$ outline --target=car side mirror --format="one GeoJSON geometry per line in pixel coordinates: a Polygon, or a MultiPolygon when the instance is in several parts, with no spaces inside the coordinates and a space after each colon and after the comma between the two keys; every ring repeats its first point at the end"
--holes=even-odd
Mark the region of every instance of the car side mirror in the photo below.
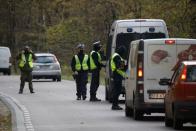
{"type": "Polygon", "coordinates": [[[159,85],[171,85],[171,83],[170,79],[164,78],[162,79],[161,80],[160,78],[159,85]]]}

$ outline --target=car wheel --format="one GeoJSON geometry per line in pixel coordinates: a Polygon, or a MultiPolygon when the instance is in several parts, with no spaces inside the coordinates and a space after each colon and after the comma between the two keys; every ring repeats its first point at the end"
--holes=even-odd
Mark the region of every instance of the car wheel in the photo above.
{"type": "Polygon", "coordinates": [[[183,124],[182,120],[181,120],[177,118],[177,114],[175,110],[174,109],[173,122],[173,128],[178,130],[182,128],[183,124]]]}
{"type": "Polygon", "coordinates": [[[7,72],[8,75],[11,75],[11,70],[10,68],[7,72]]]}
{"type": "Polygon", "coordinates": [[[60,82],[61,81],[61,77],[60,75],[57,79],[57,82],[60,82]]]}
{"type": "Polygon", "coordinates": [[[125,116],[127,117],[131,117],[133,115],[133,111],[129,106],[128,108],[127,104],[125,99],[125,116]]]}
{"type": "Polygon", "coordinates": [[[56,78],[51,79],[55,82],[56,80],[56,78]]]}

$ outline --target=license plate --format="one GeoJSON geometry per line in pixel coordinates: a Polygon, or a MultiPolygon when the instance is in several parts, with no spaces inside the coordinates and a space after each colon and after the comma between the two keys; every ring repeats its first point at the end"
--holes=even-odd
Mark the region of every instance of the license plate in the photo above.
{"type": "Polygon", "coordinates": [[[165,93],[150,93],[149,95],[149,99],[164,99],[165,95],[165,93]]]}
{"type": "Polygon", "coordinates": [[[40,66],[41,69],[48,69],[50,67],[48,66],[40,66]]]}

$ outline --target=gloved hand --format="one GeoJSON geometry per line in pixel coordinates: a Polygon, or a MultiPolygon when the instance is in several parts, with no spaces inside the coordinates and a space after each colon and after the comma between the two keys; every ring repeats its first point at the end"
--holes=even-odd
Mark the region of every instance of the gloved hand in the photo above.
{"type": "Polygon", "coordinates": [[[72,75],[74,80],[75,80],[78,74],[77,70],[76,72],[75,70],[72,75]]]}
{"type": "Polygon", "coordinates": [[[78,75],[78,72],[76,71],[74,71],[74,75],[78,75]]]}

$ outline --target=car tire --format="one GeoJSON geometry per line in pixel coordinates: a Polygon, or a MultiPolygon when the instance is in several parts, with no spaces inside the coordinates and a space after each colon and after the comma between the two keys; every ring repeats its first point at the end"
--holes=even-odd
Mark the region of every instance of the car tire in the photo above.
{"type": "Polygon", "coordinates": [[[181,129],[183,127],[183,123],[182,120],[181,120],[177,118],[177,114],[175,110],[174,109],[173,122],[173,128],[177,130],[181,129]]]}
{"type": "Polygon", "coordinates": [[[56,80],[56,78],[51,79],[55,82],[56,80]]]}
{"type": "Polygon", "coordinates": [[[57,82],[60,82],[61,81],[61,77],[60,75],[57,79],[57,82]]]}
{"type": "Polygon", "coordinates": [[[8,75],[11,75],[11,70],[10,68],[7,72],[8,75]]]}
{"type": "Polygon", "coordinates": [[[126,117],[130,117],[133,116],[133,111],[129,106],[128,108],[127,104],[125,99],[125,115],[126,117]]]}

